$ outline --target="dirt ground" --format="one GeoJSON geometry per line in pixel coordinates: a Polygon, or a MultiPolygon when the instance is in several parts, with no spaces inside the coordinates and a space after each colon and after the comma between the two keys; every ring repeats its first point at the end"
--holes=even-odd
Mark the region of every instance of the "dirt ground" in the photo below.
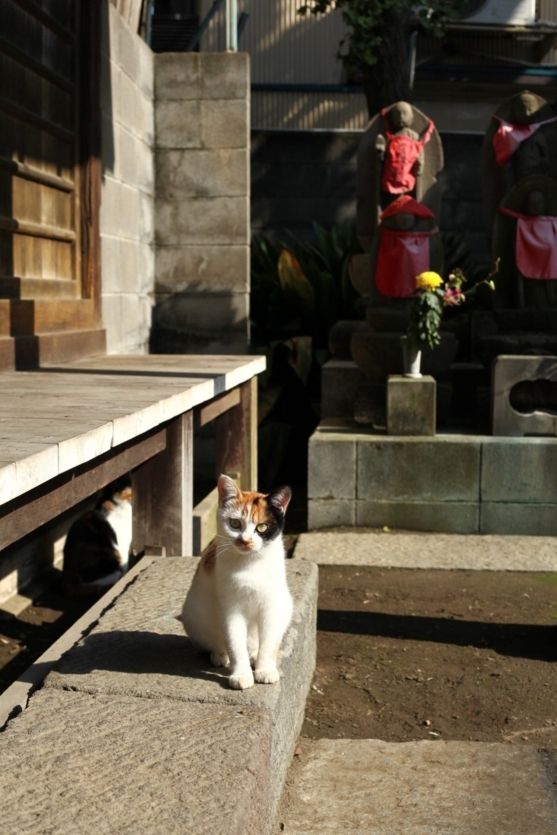
{"type": "MultiPolygon", "coordinates": [[[[376,738],[391,741],[430,739],[524,742],[557,749],[557,574],[386,569],[325,566],[320,568],[317,667],[306,708],[302,738],[376,738]]],[[[85,611],[89,603],[67,601],[57,590],[56,576],[53,585],[17,617],[0,612],[0,693],[18,676],[85,611]]]]}
{"type": "Polygon", "coordinates": [[[31,605],[15,616],[0,609],[0,694],[14,681],[89,608],[92,602],[70,601],[64,597],[59,590],[61,572],[53,569],[45,580],[48,586],[44,591],[36,596],[31,605]]]}
{"type": "Polygon", "coordinates": [[[317,667],[307,704],[302,737],[319,738],[376,738],[390,741],[429,739],[521,742],[557,748],[557,574],[507,572],[442,571],[326,566],[320,568],[317,667]]]}

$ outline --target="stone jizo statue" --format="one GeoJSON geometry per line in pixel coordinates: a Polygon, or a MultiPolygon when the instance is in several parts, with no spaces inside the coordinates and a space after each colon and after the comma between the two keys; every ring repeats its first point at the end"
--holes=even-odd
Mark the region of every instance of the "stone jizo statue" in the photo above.
{"type": "Polygon", "coordinates": [[[443,166],[443,155],[441,141],[433,123],[425,114],[407,102],[398,102],[384,109],[371,120],[362,138],[358,154],[357,197],[357,230],[360,241],[366,251],[370,251],[374,233],[382,212],[400,195],[406,194],[429,207],[435,216],[439,215],[441,196],[437,176],[443,166]]]}

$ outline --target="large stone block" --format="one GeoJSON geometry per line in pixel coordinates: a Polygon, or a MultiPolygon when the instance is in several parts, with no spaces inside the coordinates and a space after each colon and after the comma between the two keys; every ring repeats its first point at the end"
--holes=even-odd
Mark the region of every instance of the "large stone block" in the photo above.
{"type": "Polygon", "coordinates": [[[355,506],[356,504],[353,499],[308,499],[308,530],[316,530],[326,528],[345,526],[351,527],[356,524],[355,506]]]}
{"type": "Polygon", "coordinates": [[[435,502],[478,502],[480,493],[480,441],[463,436],[438,436],[428,440],[417,438],[400,440],[394,436],[375,441],[367,440],[358,444],[357,485],[357,498],[379,501],[435,502]]]}
{"type": "Polygon", "coordinates": [[[356,494],[356,439],[352,436],[332,433],[324,434],[317,432],[310,438],[308,456],[308,498],[313,499],[354,499],[356,494]]]}
{"type": "Polygon", "coordinates": [[[202,81],[202,98],[219,100],[232,99],[238,99],[249,102],[250,94],[250,77],[249,54],[241,52],[204,52],[200,54],[202,81]]]}
{"type": "Polygon", "coordinates": [[[100,224],[101,234],[138,241],[142,233],[142,218],[140,192],[107,174],[104,178],[102,186],[100,217],[100,224]]]}
{"type": "Polygon", "coordinates": [[[554,786],[547,770],[547,756],[532,745],[459,741],[425,740],[400,743],[365,739],[341,740],[319,739],[304,746],[304,754],[280,817],[285,832],[300,835],[356,835],[510,835],[552,835],[555,831],[555,803],[554,786]]]}
{"type": "Polygon", "coordinates": [[[198,245],[202,244],[215,245],[247,245],[249,241],[249,201],[247,197],[218,197],[214,198],[194,198],[178,201],[171,201],[158,197],[155,204],[156,241],[158,245],[198,245]]]}
{"type": "Polygon", "coordinates": [[[158,294],[188,292],[249,292],[249,246],[191,246],[185,247],[165,246],[157,248],[156,261],[156,286],[158,294]]]}
{"type": "MultiPolygon", "coordinates": [[[[294,601],[293,619],[283,641],[278,659],[282,679],[274,686],[257,685],[245,691],[232,690],[227,685],[225,671],[211,666],[207,657],[199,654],[184,635],[182,625],[177,619],[197,565],[197,559],[178,557],[158,560],[145,569],[130,588],[104,613],[96,627],[64,656],[45,682],[45,689],[71,690],[114,697],[131,696],[141,699],[141,705],[155,704],[161,709],[182,703],[211,706],[211,715],[216,716],[221,708],[232,706],[249,718],[253,709],[270,714],[272,727],[271,757],[270,818],[275,809],[303,719],[305,703],[315,664],[315,629],[317,594],[317,567],[311,564],[287,562],[287,578],[294,601]]],[[[211,739],[204,725],[206,746],[212,746],[211,739]]],[[[227,822],[223,821],[223,832],[228,832],[227,822]]],[[[204,783],[203,792],[213,794],[207,788],[204,783]]],[[[184,726],[177,722],[174,729],[184,726]]]]}
{"type": "Polygon", "coordinates": [[[246,196],[249,192],[249,156],[246,147],[242,149],[191,150],[159,149],[155,157],[157,195],[171,200],[193,197],[246,196]]]}
{"type": "Polygon", "coordinates": [[[115,150],[114,165],[114,176],[125,184],[138,191],[153,197],[155,192],[155,169],[153,148],[141,140],[124,125],[117,122],[114,126],[114,146],[115,150]]]}
{"type": "Polygon", "coordinates": [[[201,60],[203,53],[162,53],[154,55],[154,66],[155,98],[158,102],[175,100],[181,101],[201,98],[202,92],[201,60]]]}
{"type": "Polygon", "coordinates": [[[143,92],[148,98],[152,99],[154,92],[154,53],[141,37],[130,29],[124,21],[121,15],[117,14],[117,21],[112,14],[110,24],[116,31],[116,41],[111,40],[111,45],[116,47],[111,54],[112,58],[143,92]]]}
{"type": "Polygon", "coordinates": [[[202,143],[205,148],[249,148],[249,99],[245,100],[205,100],[201,102],[201,114],[202,124],[201,129],[202,143]]]}
{"type": "Polygon", "coordinates": [[[202,142],[201,100],[186,101],[176,100],[157,100],[155,104],[155,147],[160,148],[172,148],[176,149],[201,148],[202,142]]]}
{"type": "Polygon", "coordinates": [[[434,378],[426,375],[418,379],[396,375],[392,375],[388,377],[387,388],[387,430],[389,435],[400,436],[434,436],[436,427],[436,382],[434,378]]]}
{"type": "Polygon", "coordinates": [[[479,530],[479,503],[450,501],[425,502],[413,501],[387,501],[357,500],[356,505],[356,526],[380,528],[387,526],[394,529],[404,530],[433,531],[460,534],[477,534],[479,530]]]}
{"type": "Polygon", "coordinates": [[[154,314],[155,327],[173,330],[179,332],[189,332],[198,333],[203,331],[216,332],[235,330],[245,332],[247,319],[249,315],[249,295],[245,293],[205,293],[204,295],[184,293],[175,294],[165,298],[157,296],[157,302],[154,314]]]}
{"type": "Polygon", "coordinates": [[[493,438],[484,440],[482,451],[481,497],[483,502],[540,503],[557,503],[557,439],[549,438],[510,438],[506,440],[493,438]]]}
{"type": "Polygon", "coordinates": [[[59,835],[95,835],[106,832],[148,835],[194,833],[198,835],[260,835],[268,831],[271,786],[270,757],[272,726],[269,710],[252,708],[249,712],[239,712],[236,706],[186,703],[165,699],[149,699],[48,689],[33,696],[29,708],[11,723],[0,737],[0,765],[3,776],[3,832],[21,835],[55,832],[59,835]]]}
{"type": "Polygon", "coordinates": [[[114,112],[115,119],[145,144],[150,147],[154,144],[154,107],[153,100],[147,97],[144,93],[127,74],[121,72],[118,79],[119,87],[117,101],[117,106],[114,112]]]}
{"type": "Polygon", "coordinates": [[[538,504],[495,502],[482,502],[480,514],[480,534],[492,534],[534,536],[557,536],[557,504],[550,504],[542,503],[538,504]]]}

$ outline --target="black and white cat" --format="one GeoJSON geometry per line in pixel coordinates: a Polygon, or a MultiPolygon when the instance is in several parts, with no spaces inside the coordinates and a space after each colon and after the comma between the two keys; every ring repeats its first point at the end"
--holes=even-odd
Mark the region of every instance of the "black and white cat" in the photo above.
{"type": "Polygon", "coordinates": [[[68,533],[64,548],[63,581],[63,589],[68,596],[100,596],[128,570],[132,536],[132,495],[130,478],[124,478],[110,484],[104,489],[95,509],[84,514],[73,523],[68,533]]]}

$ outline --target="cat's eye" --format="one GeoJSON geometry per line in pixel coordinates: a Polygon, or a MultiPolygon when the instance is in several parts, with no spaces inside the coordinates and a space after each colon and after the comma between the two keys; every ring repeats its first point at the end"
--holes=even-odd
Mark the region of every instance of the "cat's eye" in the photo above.
{"type": "Polygon", "coordinates": [[[239,519],[233,518],[229,520],[229,524],[231,528],[236,529],[240,529],[241,525],[241,521],[239,519]]]}
{"type": "Polygon", "coordinates": [[[268,528],[269,527],[265,524],[263,523],[256,525],[256,529],[258,533],[264,533],[268,528]]]}

